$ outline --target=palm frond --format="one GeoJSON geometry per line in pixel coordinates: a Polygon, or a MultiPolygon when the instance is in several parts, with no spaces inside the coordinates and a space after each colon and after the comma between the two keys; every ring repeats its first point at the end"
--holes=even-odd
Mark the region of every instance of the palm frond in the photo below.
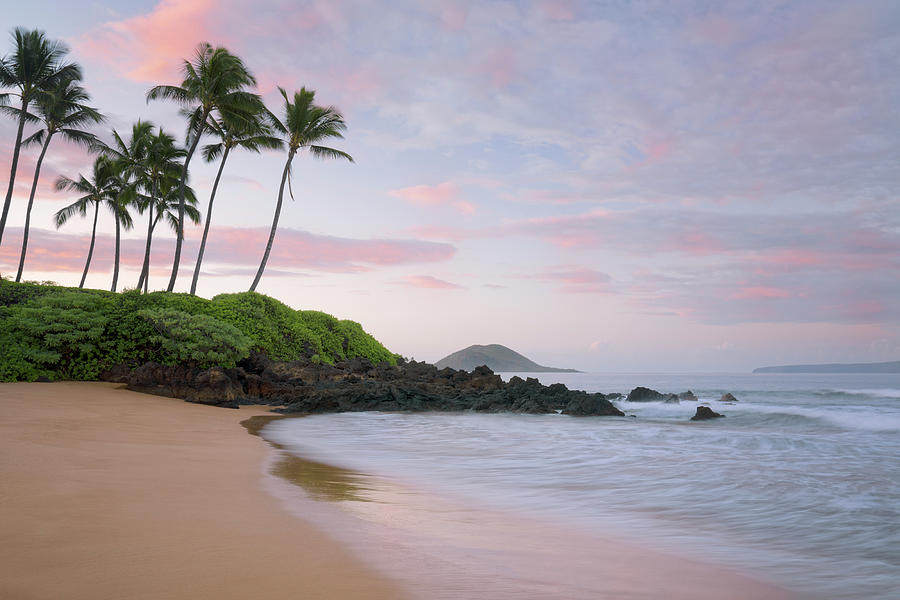
{"type": "Polygon", "coordinates": [[[24,116],[25,122],[32,124],[40,122],[40,118],[36,115],[28,111],[24,111],[19,107],[7,105],[0,105],[0,113],[5,114],[17,120],[24,116]]]}
{"type": "Polygon", "coordinates": [[[310,153],[314,158],[321,159],[335,159],[342,158],[347,160],[352,163],[354,160],[348,153],[328,147],[313,145],[309,145],[308,149],[310,153]]]}
{"type": "Polygon", "coordinates": [[[41,129],[37,131],[24,139],[23,139],[21,143],[22,147],[29,147],[36,144],[38,145],[43,144],[44,137],[47,133],[46,129],[41,129]]]}
{"type": "Polygon", "coordinates": [[[185,106],[190,105],[194,100],[189,91],[180,86],[164,85],[160,85],[152,88],[146,93],[146,101],[155,100],[169,100],[185,106]]]}
{"type": "Polygon", "coordinates": [[[92,197],[88,195],[79,198],[71,204],[57,211],[54,215],[54,222],[57,229],[64,225],[68,220],[77,215],[84,217],[87,213],[87,206],[92,202],[92,197]]]}
{"type": "Polygon", "coordinates": [[[206,162],[212,162],[218,159],[224,153],[225,144],[221,142],[218,143],[205,145],[202,150],[202,156],[206,162]]]}
{"type": "Polygon", "coordinates": [[[95,148],[97,146],[98,140],[94,134],[75,129],[65,128],[58,131],[67,140],[83,146],[89,149],[95,148]]]}

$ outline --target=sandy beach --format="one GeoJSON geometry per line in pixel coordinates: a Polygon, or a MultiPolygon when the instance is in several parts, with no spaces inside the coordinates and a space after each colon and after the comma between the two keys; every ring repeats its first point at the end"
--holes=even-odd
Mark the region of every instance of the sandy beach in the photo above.
{"type": "Polygon", "coordinates": [[[263,440],[247,434],[240,421],[265,411],[256,408],[219,409],[121,390],[114,384],[92,383],[0,384],[0,597],[19,600],[44,599],[280,599],[402,598],[402,593],[313,526],[284,512],[278,501],[264,492],[259,483],[262,466],[269,450],[263,440]]]}

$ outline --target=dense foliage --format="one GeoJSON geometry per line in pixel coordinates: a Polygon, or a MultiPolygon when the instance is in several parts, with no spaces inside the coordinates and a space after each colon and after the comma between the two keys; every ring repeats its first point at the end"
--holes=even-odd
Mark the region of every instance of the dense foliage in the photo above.
{"type": "Polygon", "coordinates": [[[98,378],[101,371],[121,363],[135,366],[151,360],[165,364],[185,363],[200,367],[231,366],[254,350],[278,360],[294,360],[305,357],[330,363],[352,357],[364,357],[376,362],[396,362],[396,357],[353,321],[340,320],[319,311],[297,311],[274,299],[254,292],[220,295],[210,300],[186,294],[158,292],[143,295],[136,291],[118,293],[3,281],[0,285],[0,381],[34,380],[38,378],[91,380],[98,378]]]}
{"type": "Polygon", "coordinates": [[[251,345],[250,340],[235,327],[227,323],[203,314],[193,314],[171,309],[146,309],[138,312],[138,316],[144,318],[152,324],[158,335],[151,338],[151,343],[158,343],[163,353],[172,361],[193,364],[205,368],[213,366],[233,367],[237,361],[247,356],[251,345]]]}

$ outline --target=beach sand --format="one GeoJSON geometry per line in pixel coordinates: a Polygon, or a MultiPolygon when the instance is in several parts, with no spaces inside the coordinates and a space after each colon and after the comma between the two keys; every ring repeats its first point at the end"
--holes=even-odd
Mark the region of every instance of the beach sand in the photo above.
{"type": "Polygon", "coordinates": [[[395,599],[404,594],[310,524],[285,513],[279,501],[262,490],[260,470],[271,450],[261,439],[249,435],[239,422],[265,410],[252,408],[233,410],[209,407],[117,389],[115,384],[94,383],[0,384],[0,598],[20,600],[41,599],[192,599],[395,599]]]}

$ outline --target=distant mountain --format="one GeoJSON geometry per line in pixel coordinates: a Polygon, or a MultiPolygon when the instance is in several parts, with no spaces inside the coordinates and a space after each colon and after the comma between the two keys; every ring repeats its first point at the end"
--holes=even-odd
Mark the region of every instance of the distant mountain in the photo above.
{"type": "Polygon", "coordinates": [[[900,373],[900,361],[895,361],[891,362],[871,363],[793,365],[764,367],[755,369],[752,373],[900,373]]]}
{"type": "Polygon", "coordinates": [[[479,366],[486,365],[496,372],[581,372],[573,369],[565,369],[541,366],[522,355],[504,346],[496,344],[489,345],[474,345],[453,353],[436,362],[435,366],[439,368],[449,367],[454,369],[470,371],[479,366]]]}

